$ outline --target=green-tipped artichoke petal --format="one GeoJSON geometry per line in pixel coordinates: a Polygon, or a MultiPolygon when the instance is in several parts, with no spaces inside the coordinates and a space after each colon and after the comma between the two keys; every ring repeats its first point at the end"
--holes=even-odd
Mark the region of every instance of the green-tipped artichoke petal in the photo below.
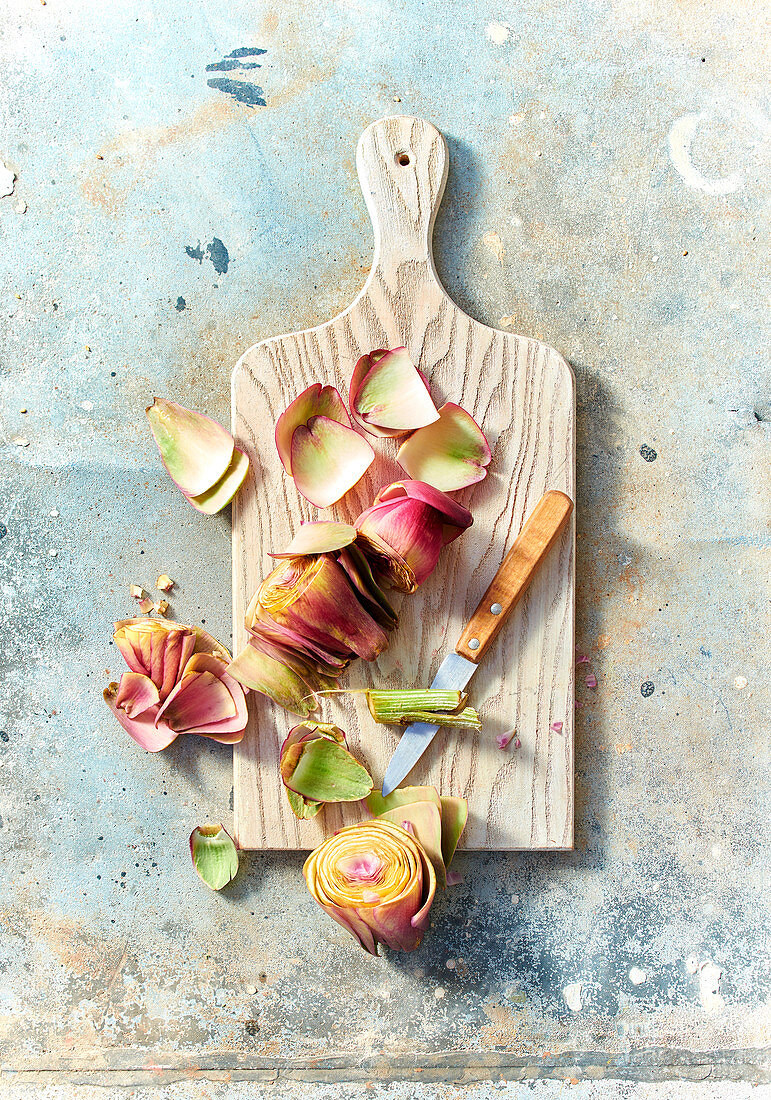
{"type": "Polygon", "coordinates": [[[286,786],[305,798],[321,802],[345,802],[358,801],[366,797],[372,789],[372,779],[364,767],[342,746],[322,736],[293,748],[300,748],[299,756],[291,774],[282,776],[286,786]]]}
{"type": "Polygon", "coordinates": [[[380,791],[374,791],[364,800],[367,808],[373,817],[377,817],[393,809],[417,802],[427,801],[432,803],[441,811],[441,799],[436,789],[431,786],[412,786],[394,789],[385,799],[380,791]]]}
{"type": "Polygon", "coordinates": [[[481,429],[467,412],[452,402],[446,402],[439,411],[439,420],[413,433],[401,446],[397,455],[397,461],[411,478],[424,482],[444,492],[458,490],[482,480],[486,475],[486,468],[491,460],[490,447],[481,429]]]}
{"type": "Polygon", "coordinates": [[[194,829],[190,837],[190,848],[193,864],[199,876],[210,889],[217,891],[221,889],[234,878],[238,870],[238,856],[235,843],[222,825],[213,825],[205,824],[194,829]]]}
{"type": "Polygon", "coordinates": [[[168,473],[184,494],[195,497],[205,493],[221,479],[230,466],[235,444],[230,433],[209,417],[162,398],[156,398],[146,412],[154,438],[168,473]]]}
{"type": "Polygon", "coordinates": [[[355,366],[350,386],[349,403],[354,419],[371,435],[389,437],[401,435],[437,421],[439,416],[426,384],[404,346],[387,351],[380,350],[361,357],[355,366]]]}
{"type": "Polygon", "coordinates": [[[441,796],[441,824],[442,836],[441,840],[443,860],[446,868],[449,868],[468,817],[468,801],[464,798],[449,796],[441,796]]]}
{"type": "Polygon", "coordinates": [[[186,498],[192,506],[202,513],[212,515],[217,513],[231,501],[243,483],[249,468],[249,460],[245,453],[235,447],[233,453],[232,460],[228,468],[221,478],[209,489],[204,493],[195,496],[185,493],[186,498]]]}
{"type": "Polygon", "coordinates": [[[349,524],[333,521],[315,521],[301,524],[288,547],[281,552],[271,552],[270,556],[276,558],[292,558],[331,552],[348,546],[355,541],[357,534],[355,527],[349,524]]]}

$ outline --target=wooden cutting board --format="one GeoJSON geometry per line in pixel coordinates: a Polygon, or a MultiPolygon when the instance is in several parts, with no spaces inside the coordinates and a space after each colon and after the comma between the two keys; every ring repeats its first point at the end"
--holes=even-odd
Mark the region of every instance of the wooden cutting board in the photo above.
{"type": "MultiPolygon", "coordinates": [[[[395,461],[396,444],[385,439],[375,442],[378,457],[363,480],[335,508],[320,512],[300,496],[280,465],[273,436],[276,418],[297,394],[314,382],[335,385],[346,400],[352,368],[362,352],[404,344],[427,377],[437,406],[449,398],[471,412],[483,427],[494,453],[486,480],[456,495],[473,510],[474,525],[443,552],[435,572],[413,596],[394,596],[401,620],[389,647],[373,665],[355,661],[342,681],[348,687],[427,687],[443,655],[450,650],[528,514],[546,489],[560,489],[575,499],[574,382],[570,366],[555,350],[533,339],[495,330],[470,318],[452,302],[438,281],[432,258],[431,234],[448,172],[447,146],[438,130],[420,118],[394,117],[375,122],[362,134],[357,151],[357,169],[374,228],[375,250],[371,273],[356,300],[336,318],[311,329],[265,340],[247,350],[233,373],[233,433],[251,460],[249,479],[233,506],[234,646],[245,644],[244,612],[252,593],[273,565],[267,551],[284,549],[302,520],[333,517],[351,521],[370,503],[379,487],[405,476],[395,461]]],[[[435,785],[441,793],[467,796],[471,815],[460,846],[470,849],[570,849],[573,844],[574,610],[574,522],[573,518],[470,685],[471,701],[483,717],[483,732],[441,730],[407,782],[435,785]],[[516,727],[521,748],[498,749],[496,735],[516,727]]],[[[356,805],[326,807],[316,819],[300,823],[292,816],[278,775],[278,746],[296,720],[258,694],[249,694],[250,717],[244,742],[234,747],[234,822],[239,844],[245,849],[310,849],[337,828],[362,815],[356,805]]],[[[361,695],[327,697],[323,717],[345,729],[352,752],[366,763],[378,786],[398,738],[398,730],[374,724],[361,695]]]]}

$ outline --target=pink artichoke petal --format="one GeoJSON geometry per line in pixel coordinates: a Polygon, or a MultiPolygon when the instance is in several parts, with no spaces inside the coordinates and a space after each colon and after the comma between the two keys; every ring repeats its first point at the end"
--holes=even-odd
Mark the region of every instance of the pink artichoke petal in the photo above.
{"type": "Polygon", "coordinates": [[[154,438],[168,473],[184,494],[196,496],[205,492],[218,482],[230,465],[234,447],[233,439],[229,432],[207,416],[187,409],[173,402],[156,398],[146,412],[154,438]]]}
{"type": "Polygon", "coordinates": [[[114,638],[115,642],[131,671],[144,674],[147,670],[144,662],[131,643],[125,636],[115,633],[114,638]]]}
{"type": "Polygon", "coordinates": [[[357,520],[357,529],[361,540],[375,550],[382,544],[392,549],[412,570],[416,584],[420,584],[430,575],[437,563],[444,541],[442,535],[442,526],[437,520],[435,511],[419,500],[405,498],[399,501],[375,506],[357,520]]]}
{"type": "Polygon", "coordinates": [[[426,482],[443,491],[458,490],[482,480],[486,475],[486,468],[491,460],[491,450],[481,429],[467,412],[452,402],[446,402],[439,411],[439,420],[417,430],[402,444],[397,455],[397,461],[412,478],[426,482]]]}
{"type": "Polygon", "coordinates": [[[259,642],[255,640],[247,645],[233,660],[228,667],[229,674],[245,687],[262,693],[284,708],[303,717],[308,717],[318,706],[313,687],[289,667],[269,654],[259,649],[259,642]]]}
{"type": "Polygon", "coordinates": [[[246,701],[243,688],[227,671],[227,667],[224,661],[207,653],[195,653],[184,668],[185,674],[203,672],[213,675],[222,682],[232,698],[234,712],[217,721],[205,721],[202,717],[200,722],[184,732],[208,736],[223,743],[234,743],[242,740],[248,716],[246,701]]]}
{"type": "Polygon", "coordinates": [[[176,739],[177,733],[164,724],[156,727],[156,707],[152,707],[136,718],[130,718],[123,709],[117,706],[116,698],[118,690],[118,684],[112,683],[104,690],[103,694],[105,701],[120,724],[141,747],[151,752],[156,752],[164,749],[176,739]]]}
{"type": "Polygon", "coordinates": [[[442,518],[443,523],[461,529],[452,537],[457,537],[463,530],[472,525],[473,518],[469,510],[442,491],[423,481],[406,479],[400,482],[393,483],[380,491],[375,499],[375,506],[404,497],[420,501],[434,509],[442,518]]]}
{"type": "Polygon", "coordinates": [[[235,701],[225,685],[215,674],[207,671],[185,673],[158,712],[156,723],[162,720],[179,733],[185,733],[196,727],[207,727],[236,715],[235,701]]]}
{"type": "Polygon", "coordinates": [[[337,556],[337,560],[346,573],[350,582],[366,609],[379,625],[389,630],[398,626],[398,616],[380,586],[364,553],[357,546],[353,545],[343,549],[337,556]]]}
{"type": "Polygon", "coordinates": [[[280,552],[271,552],[270,556],[277,559],[311,555],[329,552],[344,548],[354,542],[356,537],[356,528],[349,524],[332,521],[318,521],[302,523],[287,549],[280,552]]]}
{"type": "Polygon", "coordinates": [[[206,492],[196,495],[185,493],[186,498],[193,507],[204,514],[213,515],[222,510],[233,498],[245,480],[249,467],[249,460],[245,453],[238,448],[234,448],[230,465],[220,479],[210,488],[206,492]]]}
{"type": "Polygon", "coordinates": [[[132,671],[128,671],[122,675],[115,700],[116,706],[121,708],[129,718],[135,718],[160,702],[158,689],[151,679],[143,674],[132,671]]]}
{"type": "Polygon", "coordinates": [[[321,555],[314,559],[308,558],[282,562],[266,579],[259,589],[262,606],[266,607],[273,619],[324,645],[327,639],[341,644],[366,661],[372,661],[388,644],[388,636],[360,603],[343,569],[331,556],[321,555]],[[287,593],[294,589],[294,597],[287,601],[287,593]]]}
{"type": "Polygon", "coordinates": [[[302,662],[305,667],[325,677],[338,677],[349,666],[352,654],[346,649],[344,657],[311,642],[300,633],[279,625],[271,620],[261,620],[255,622],[254,626],[248,628],[251,635],[263,650],[270,652],[278,659],[291,664],[291,658],[302,662]]]}
{"type": "Polygon", "coordinates": [[[374,459],[374,452],[370,444],[353,429],[323,415],[311,417],[306,425],[300,425],[295,429],[291,443],[291,468],[296,487],[301,494],[318,507],[327,507],[339,501],[362,477],[374,459]]]}
{"type": "Polygon", "coordinates": [[[297,427],[307,424],[310,418],[321,415],[335,421],[347,427],[351,427],[351,421],[339,392],[333,387],[315,383],[295,398],[277,420],[275,431],[275,438],[278,454],[286,472],[292,476],[292,459],[291,452],[292,438],[297,427]]]}
{"type": "Polygon", "coordinates": [[[367,431],[373,435],[387,437],[400,435],[433,423],[440,418],[423,378],[414,365],[403,346],[379,355],[374,362],[371,357],[364,356],[357,363],[351,382],[349,402],[354,419],[367,431]]]}

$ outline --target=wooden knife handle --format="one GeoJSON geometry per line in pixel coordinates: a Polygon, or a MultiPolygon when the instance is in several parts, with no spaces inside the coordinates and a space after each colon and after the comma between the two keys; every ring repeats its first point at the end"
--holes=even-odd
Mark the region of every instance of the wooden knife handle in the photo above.
{"type": "Polygon", "coordinates": [[[573,501],[565,494],[555,489],[546,492],[532,511],[462,634],[456,648],[458,654],[471,661],[477,663],[495,639],[509,614],[524,593],[540,565],[563,530],[573,509],[573,501]]]}

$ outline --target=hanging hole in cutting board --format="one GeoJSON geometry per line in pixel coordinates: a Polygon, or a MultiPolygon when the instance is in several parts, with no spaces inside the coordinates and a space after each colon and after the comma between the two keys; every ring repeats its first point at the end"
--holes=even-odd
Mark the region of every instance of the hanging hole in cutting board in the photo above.
{"type": "Polygon", "coordinates": [[[401,151],[396,153],[395,158],[397,165],[404,167],[408,166],[411,162],[410,156],[406,151],[401,151]]]}

